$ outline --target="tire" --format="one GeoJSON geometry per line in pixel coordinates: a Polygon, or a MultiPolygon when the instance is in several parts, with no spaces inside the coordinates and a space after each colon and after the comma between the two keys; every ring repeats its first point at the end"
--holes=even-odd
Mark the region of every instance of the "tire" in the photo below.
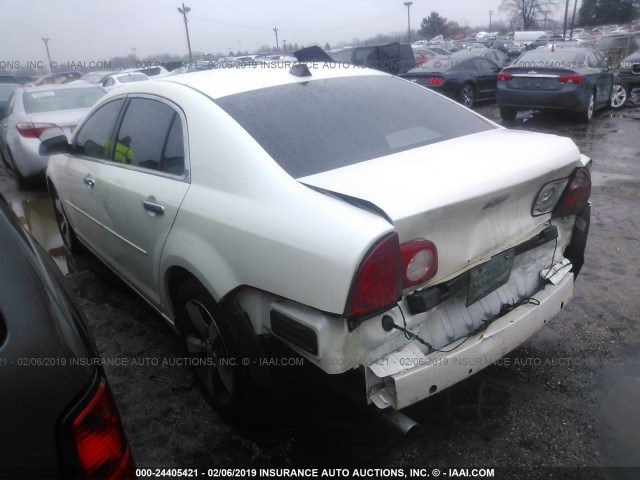
{"type": "Polygon", "coordinates": [[[500,115],[503,121],[510,123],[514,122],[517,115],[517,109],[511,108],[503,107],[501,108],[500,109],[500,115]]]}
{"type": "Polygon", "coordinates": [[[250,375],[250,369],[242,362],[255,357],[244,346],[251,343],[244,341],[250,327],[239,321],[235,321],[218,305],[210,294],[197,280],[190,278],[180,288],[176,303],[180,334],[191,361],[191,368],[207,399],[213,408],[222,418],[231,423],[241,423],[252,416],[250,405],[255,388],[250,375]]]}
{"type": "Polygon", "coordinates": [[[587,106],[580,114],[580,120],[585,123],[589,123],[592,120],[595,108],[595,93],[591,92],[587,106]]]}
{"type": "Polygon", "coordinates": [[[57,191],[53,185],[50,185],[50,189],[53,206],[54,214],[59,231],[62,238],[65,249],[72,253],[78,253],[82,247],[69,221],[60,198],[57,191]]]}
{"type": "Polygon", "coordinates": [[[628,90],[626,86],[620,83],[614,83],[612,90],[610,103],[610,107],[614,109],[620,109],[624,107],[628,100],[629,94],[628,90]]]}
{"type": "Polygon", "coordinates": [[[6,159],[4,154],[3,154],[1,150],[0,151],[0,156],[2,160],[2,162],[7,169],[11,169],[11,166],[7,159],[6,159]]]}
{"type": "Polygon", "coordinates": [[[459,95],[459,102],[463,105],[468,108],[472,108],[475,103],[475,91],[473,86],[469,83],[465,83],[461,88],[459,95]]]}
{"type": "Polygon", "coordinates": [[[28,187],[29,183],[27,179],[23,177],[16,165],[15,161],[12,156],[10,151],[8,152],[5,161],[7,165],[13,172],[19,185],[20,189],[24,189],[28,187]]]}

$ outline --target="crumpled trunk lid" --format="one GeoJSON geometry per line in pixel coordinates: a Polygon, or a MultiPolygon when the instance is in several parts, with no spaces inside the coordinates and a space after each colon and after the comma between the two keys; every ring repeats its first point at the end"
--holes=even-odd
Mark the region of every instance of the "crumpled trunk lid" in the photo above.
{"type": "Polygon", "coordinates": [[[527,239],[541,231],[550,214],[532,218],[531,208],[542,186],[549,181],[568,176],[579,163],[581,156],[575,144],[569,138],[503,129],[496,129],[434,144],[299,179],[302,183],[321,189],[365,200],[382,209],[392,221],[402,243],[424,238],[435,243],[438,249],[439,270],[436,276],[428,283],[436,283],[451,278],[498,253],[527,239]]]}

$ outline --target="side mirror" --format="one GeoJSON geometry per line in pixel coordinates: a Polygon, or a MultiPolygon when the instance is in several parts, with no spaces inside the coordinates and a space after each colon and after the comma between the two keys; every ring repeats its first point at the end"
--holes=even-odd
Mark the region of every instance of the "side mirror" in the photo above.
{"type": "Polygon", "coordinates": [[[39,147],[39,154],[46,156],[64,153],[69,153],[71,149],[67,138],[63,131],[59,128],[50,128],[45,131],[41,137],[42,142],[39,147]]]}

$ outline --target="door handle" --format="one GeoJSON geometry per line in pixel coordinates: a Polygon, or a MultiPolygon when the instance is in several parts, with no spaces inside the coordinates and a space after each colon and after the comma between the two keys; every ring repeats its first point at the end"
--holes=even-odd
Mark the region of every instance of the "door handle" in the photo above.
{"type": "Polygon", "coordinates": [[[88,186],[91,188],[92,188],[95,186],[95,182],[91,177],[89,173],[88,175],[84,177],[83,182],[88,186]]]}
{"type": "Polygon", "coordinates": [[[154,197],[150,197],[144,200],[143,201],[143,205],[144,209],[150,212],[154,213],[158,215],[163,215],[164,213],[164,206],[158,203],[156,203],[156,201],[154,197]]]}

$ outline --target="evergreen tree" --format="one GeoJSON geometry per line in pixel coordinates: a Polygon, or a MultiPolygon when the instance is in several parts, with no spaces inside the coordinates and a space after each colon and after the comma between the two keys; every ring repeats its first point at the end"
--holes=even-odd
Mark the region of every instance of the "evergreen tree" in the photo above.
{"type": "Polygon", "coordinates": [[[610,24],[627,23],[637,15],[640,4],[640,0],[584,0],[579,11],[579,24],[589,26],[610,24]]]}

